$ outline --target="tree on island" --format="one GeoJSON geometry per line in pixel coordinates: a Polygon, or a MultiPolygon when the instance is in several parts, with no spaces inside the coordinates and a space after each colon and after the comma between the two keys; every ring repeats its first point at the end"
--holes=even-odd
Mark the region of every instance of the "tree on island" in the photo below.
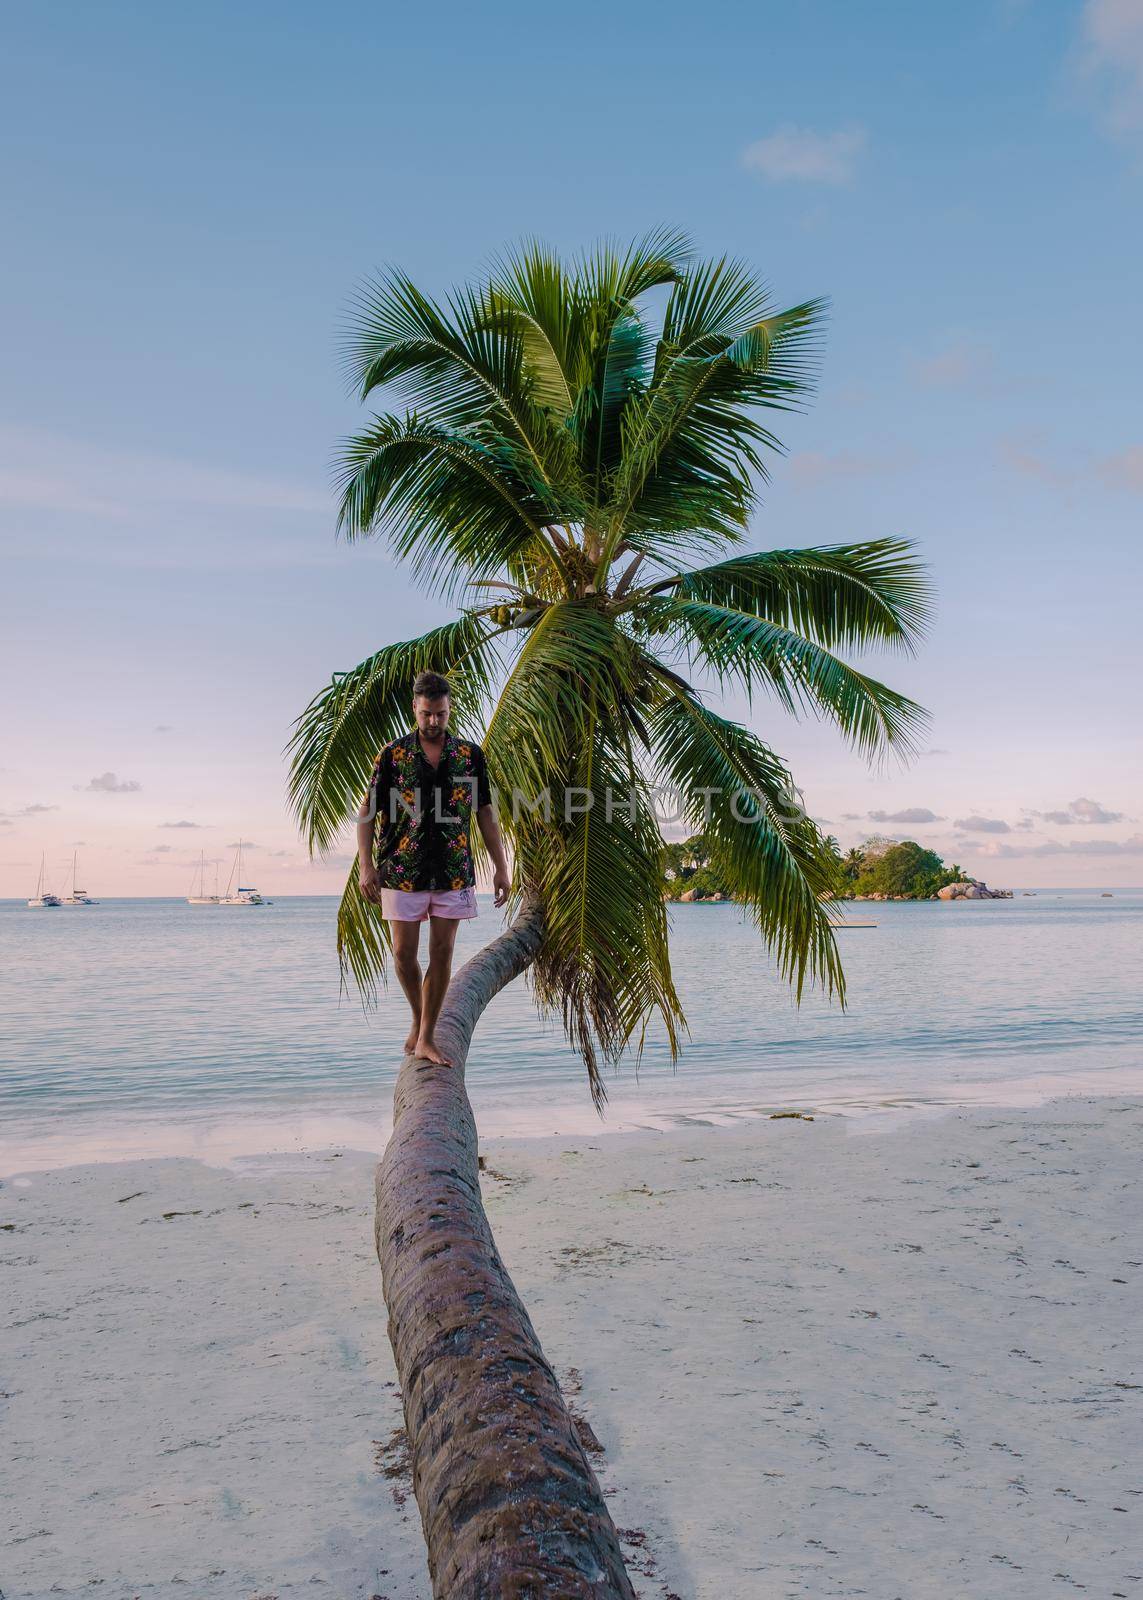
{"type": "MultiPolygon", "coordinates": [[[[616,1533],[555,1379],[497,1253],[480,1200],[475,1130],[462,1070],[473,1028],[495,992],[528,969],[539,1008],[558,1011],[600,1105],[604,1071],[657,1018],[674,1056],[685,1021],[671,976],[653,781],[683,791],[686,822],[709,840],[711,862],[749,911],[778,966],[799,995],[807,981],[841,996],[844,983],[826,904],[834,891],[833,858],[817,827],[792,804],[788,769],[758,734],[714,711],[691,681],[692,670],[829,718],[866,758],[908,747],[922,715],[915,704],[841,658],[841,650],[911,646],[924,626],[927,585],[905,540],[803,549],[739,552],[774,439],[760,413],[797,408],[811,388],[824,305],[814,300],[777,312],[756,274],[730,260],[694,261],[682,235],[658,231],[623,251],[606,244],[568,264],[535,243],[506,256],[487,278],[437,304],[395,270],[362,291],[346,343],[347,368],[362,400],[384,388],[406,409],[379,414],[343,450],[340,527],[349,539],[380,533],[429,591],[466,600],[457,619],[379,651],[323,688],[300,718],[292,742],[291,795],[311,850],[330,851],[365,790],[378,748],[408,728],[411,680],[422,667],[445,673],[454,686],[454,723],[483,742],[515,868],[513,923],[454,976],[436,1034],[457,1066],[403,1060],[395,1089],[395,1130],[378,1169],[377,1245],[435,1595],[632,1595],[616,1533]],[[550,813],[506,804],[512,795],[551,796],[550,813]],[[753,793],[753,821],[731,814],[742,790],[753,793]]],[[[338,911],[342,968],[370,995],[386,968],[387,925],[358,891],[353,868],[338,911]]]]}

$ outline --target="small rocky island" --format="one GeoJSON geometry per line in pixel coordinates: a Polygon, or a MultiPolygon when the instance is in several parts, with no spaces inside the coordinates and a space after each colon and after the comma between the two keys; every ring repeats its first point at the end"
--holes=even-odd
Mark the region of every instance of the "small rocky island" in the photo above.
{"type": "Polygon", "coordinates": [[[947,884],[935,893],[931,898],[941,900],[968,899],[1013,899],[1013,891],[1005,889],[991,889],[983,882],[968,877],[960,881],[947,884]]]}

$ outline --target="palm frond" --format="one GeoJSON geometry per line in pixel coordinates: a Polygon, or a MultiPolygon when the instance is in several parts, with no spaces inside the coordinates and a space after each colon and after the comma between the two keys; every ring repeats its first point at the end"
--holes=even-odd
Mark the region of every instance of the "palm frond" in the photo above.
{"type": "Polygon", "coordinates": [[[645,668],[633,646],[599,606],[583,600],[550,607],[532,631],[501,691],[484,740],[489,770],[500,797],[501,825],[513,848],[517,882],[543,906],[546,934],[533,971],[539,1003],[560,1009],[569,1038],[584,1057],[596,1103],[605,1098],[602,1064],[614,1061],[654,1014],[662,1018],[673,1053],[683,1020],[671,978],[661,889],[661,841],[650,796],[632,749],[646,737],[639,709],[645,700],[645,668]]]}
{"type": "Polygon", "coordinates": [[[910,650],[923,635],[930,617],[930,588],[924,567],[916,558],[913,542],[901,539],[883,539],[854,544],[748,553],[705,568],[672,575],[650,586],[649,593],[668,592],[679,598],[723,606],[740,613],[767,618],[832,649],[880,645],[910,650]]]}
{"type": "Polygon", "coordinates": [[[549,409],[559,420],[566,420],[574,406],[574,392],[578,385],[578,295],[559,257],[539,241],[529,239],[518,250],[505,252],[494,264],[489,290],[489,303],[494,316],[505,319],[520,342],[535,404],[549,409]]]}
{"type": "Polygon", "coordinates": [[[810,708],[833,721],[846,738],[868,759],[879,759],[891,748],[903,756],[911,753],[927,722],[925,711],[910,699],[850,665],[813,640],[760,616],[696,600],[650,599],[635,614],[648,633],[665,632],[694,659],[713,670],[721,684],[736,679],[750,695],[759,686],[774,692],[788,711],[810,708]]]}
{"type": "Polygon", "coordinates": [[[358,863],[355,856],[339,905],[337,916],[337,948],[343,991],[355,984],[363,1004],[368,1007],[376,1003],[378,984],[384,980],[392,946],[389,927],[380,906],[362,896],[358,887],[358,863]]]}
{"type": "Polygon", "coordinates": [[[767,477],[763,450],[780,451],[780,442],[753,414],[760,409],[798,410],[811,390],[816,368],[824,301],[809,301],[751,324],[731,338],[732,330],[691,341],[704,348],[701,355],[678,353],[657,360],[654,382],[624,413],[623,463],[613,488],[615,537],[621,537],[629,526],[650,528],[707,525],[732,532],[744,526],[754,499],[753,480],[767,477]],[[695,508],[707,499],[714,519],[695,515],[695,508]]]}
{"type": "Polygon", "coordinates": [[[290,756],[289,797],[310,852],[330,850],[364,795],[378,750],[409,727],[412,684],[418,672],[431,669],[449,675],[458,721],[480,726],[497,665],[489,644],[499,631],[478,619],[464,617],[413,640],[387,645],[347,673],[335,673],[330,683],[316,695],[298,719],[287,749],[290,756]]]}
{"type": "Polygon", "coordinates": [[[800,807],[786,767],[753,733],[707,709],[693,694],[668,681],[666,694],[650,718],[654,754],[662,777],[680,797],[682,809],[693,832],[704,832],[711,848],[712,861],[750,911],[779,968],[801,999],[806,982],[819,983],[844,1001],[844,978],[826,905],[832,894],[832,856],[818,828],[800,807]]]}
{"type": "Polygon", "coordinates": [[[543,525],[553,514],[544,483],[533,474],[529,455],[504,437],[484,441],[409,413],[406,417],[379,416],[370,431],[351,437],[342,447],[338,464],[338,485],[341,495],[338,527],[351,539],[381,532],[399,559],[408,559],[415,575],[439,593],[450,593],[462,582],[490,576],[502,568],[532,571],[539,565],[554,566],[553,553],[543,525]]]}
{"type": "Polygon", "coordinates": [[[498,316],[486,286],[458,291],[444,309],[421,293],[407,276],[392,268],[362,287],[352,305],[343,341],[343,359],[348,378],[362,400],[382,385],[404,400],[409,409],[444,428],[462,430],[491,425],[492,431],[509,438],[529,456],[537,480],[551,485],[559,475],[559,464],[567,459],[567,441],[545,411],[534,403],[524,361],[524,344],[511,324],[498,316]]]}

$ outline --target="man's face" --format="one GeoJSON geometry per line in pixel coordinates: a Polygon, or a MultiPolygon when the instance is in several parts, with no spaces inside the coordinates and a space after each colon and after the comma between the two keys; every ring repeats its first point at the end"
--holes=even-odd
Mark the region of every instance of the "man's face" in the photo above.
{"type": "Polygon", "coordinates": [[[447,727],[450,713],[450,698],[446,695],[438,698],[423,696],[414,696],[413,707],[418,732],[425,738],[432,741],[442,738],[447,727]]]}

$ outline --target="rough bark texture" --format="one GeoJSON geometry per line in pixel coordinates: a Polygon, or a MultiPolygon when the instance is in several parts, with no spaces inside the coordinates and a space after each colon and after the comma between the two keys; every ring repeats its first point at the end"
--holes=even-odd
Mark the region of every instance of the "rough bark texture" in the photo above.
{"type": "Polygon", "coordinates": [[[376,1238],[385,1295],[432,1581],[436,1600],[552,1600],[556,1597],[633,1597],[613,1523],[560,1391],[521,1301],[498,1255],[480,1196],[476,1128],[462,1072],[473,1027],[492,997],[530,964],[540,941],[539,912],[526,907],[509,930],[473,958],[452,980],[436,1036],[457,1065],[445,1069],[405,1057],[395,1090],[393,1134],[377,1170],[376,1238]]]}

